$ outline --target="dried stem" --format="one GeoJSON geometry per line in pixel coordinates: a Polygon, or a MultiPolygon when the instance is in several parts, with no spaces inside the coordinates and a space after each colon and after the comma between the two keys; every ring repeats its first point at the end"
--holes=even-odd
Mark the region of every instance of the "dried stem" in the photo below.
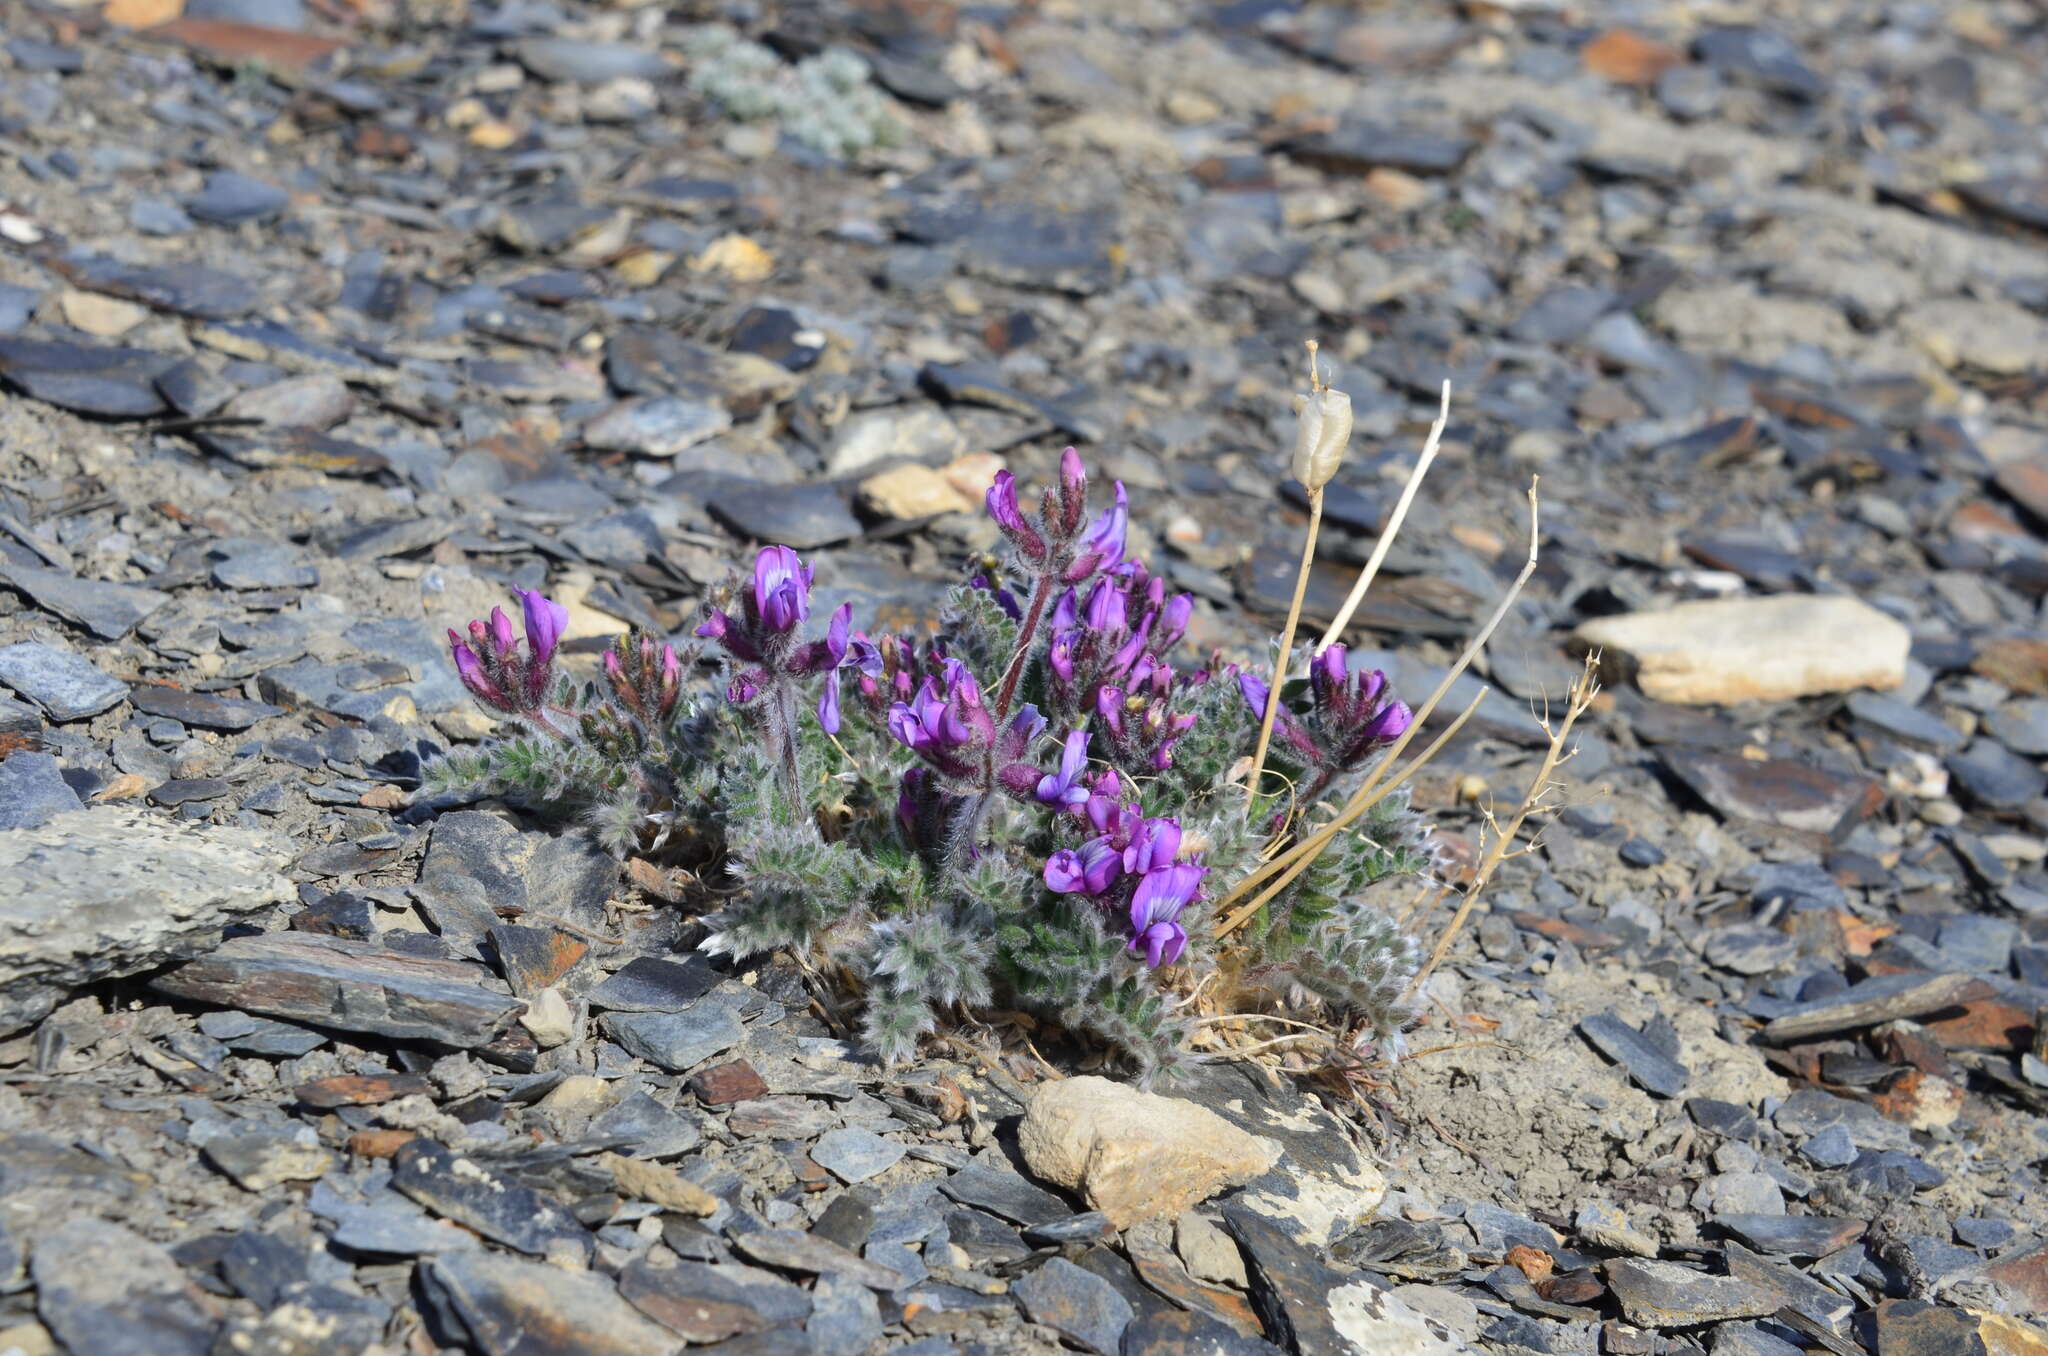
{"type": "Polygon", "coordinates": [[[1297,628],[1322,517],[1324,492],[1319,486],[1308,491],[1310,516],[1288,615],[1274,666],[1247,788],[1249,798],[1256,803],[1264,764],[1281,699],[1281,691],[1289,666],[1294,637],[1297,628]]]}
{"type": "Polygon", "coordinates": [[[1449,418],[1450,383],[1447,379],[1442,383],[1440,413],[1430,430],[1418,460],[1407,480],[1395,508],[1372,553],[1340,609],[1321,637],[1318,648],[1326,647],[1340,636],[1362,601],[1398,534],[1421,483],[1437,454],[1449,418]]]}
{"type": "Polygon", "coordinates": [[[1340,816],[1288,852],[1250,875],[1217,905],[1218,909],[1276,871],[1283,873],[1277,881],[1220,923],[1213,934],[1219,939],[1241,927],[1262,907],[1293,881],[1346,826],[1408,780],[1427,763],[1456,735],[1490,690],[1484,688],[1471,704],[1419,755],[1396,776],[1385,781],[1385,789],[1360,804],[1355,798],[1340,816]]]}
{"type": "MultiPolygon", "coordinates": [[[[1250,873],[1215,903],[1218,913],[1256,888],[1264,879],[1286,869],[1290,880],[1296,872],[1289,870],[1323,850],[1336,834],[1426,765],[1477,706],[1485,691],[1423,755],[1401,769],[1400,775],[1388,781],[1386,774],[1503,620],[1535,569],[1540,539],[1538,479],[1533,477],[1527,493],[1530,512],[1530,543],[1526,562],[1484,625],[1474,635],[1406,729],[1349,800],[1343,811],[1319,832],[1250,873]],[[1384,780],[1389,790],[1374,794],[1384,780]]],[[[1226,919],[1216,934],[1223,937],[1247,921],[1252,910],[1242,910],[1226,919]]],[[[1261,896],[1261,903],[1274,892],[1270,890],[1261,896]]]]}
{"type": "Polygon", "coordinates": [[[1495,834],[1469,885],[1464,890],[1457,909],[1437,941],[1428,960],[1411,981],[1403,997],[1412,995],[1423,985],[1446,954],[1500,863],[1513,854],[1511,848],[1531,814],[1547,809],[1543,799],[1556,785],[1551,778],[1560,764],[1571,756],[1565,746],[1576,720],[1588,709],[1598,692],[1598,654],[1592,654],[1571,688],[1565,715],[1554,731],[1546,718],[1543,723],[1549,742],[1536,775],[1513,817],[1504,829],[1495,824],[1495,834]]]}

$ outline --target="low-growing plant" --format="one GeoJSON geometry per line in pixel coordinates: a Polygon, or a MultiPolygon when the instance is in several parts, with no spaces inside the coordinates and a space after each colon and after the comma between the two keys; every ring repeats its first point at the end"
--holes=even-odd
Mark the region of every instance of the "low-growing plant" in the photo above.
{"type": "Polygon", "coordinates": [[[712,101],[729,119],[774,122],[779,130],[801,144],[826,155],[845,158],[901,143],[905,132],[872,79],[868,63],[851,51],[833,47],[789,66],[772,49],[742,36],[727,24],[705,24],[688,28],[681,43],[689,63],[688,88],[712,101]]]}
{"type": "MultiPolygon", "coordinates": [[[[1032,514],[1008,471],[998,473],[986,505],[1010,550],[958,584],[926,635],[861,631],[845,603],[816,625],[812,569],[788,546],[761,548],[748,575],[716,591],[685,650],[648,636],[621,636],[603,656],[601,681],[573,681],[555,665],[567,613],[535,592],[522,593],[525,647],[501,608],[449,640],[468,690],[521,731],[431,766],[428,792],[492,792],[581,806],[614,852],[689,853],[706,895],[704,950],[738,957],[785,949],[859,999],[863,1038],[886,1061],[901,1061],[952,1012],[990,1005],[1032,1013],[1115,1046],[1148,1078],[1187,1057],[1189,993],[1205,987],[1242,998],[1312,995],[1378,1049],[1398,1045],[1424,952],[1417,927],[1369,902],[1387,881],[1432,875],[1434,848],[1401,783],[1430,755],[1393,765],[1451,681],[1415,712],[1333,638],[1260,672],[1179,654],[1193,605],[1127,553],[1128,497],[1119,482],[1103,504],[1073,448],[1032,514]],[[704,659],[719,666],[715,686],[693,678],[704,659]]],[[[1349,400],[1312,381],[1295,468],[1319,495],[1349,434],[1349,400]]]]}

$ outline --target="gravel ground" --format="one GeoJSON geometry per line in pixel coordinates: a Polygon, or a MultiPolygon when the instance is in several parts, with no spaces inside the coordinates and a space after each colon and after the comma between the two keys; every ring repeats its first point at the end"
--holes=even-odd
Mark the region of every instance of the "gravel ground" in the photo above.
{"type": "Polygon", "coordinates": [[[18,2],[0,32],[0,1354],[931,1352],[2048,1353],[2048,716],[2048,186],[2039,95],[2048,19],[2034,3],[1301,3],[1297,0],[590,4],[561,0],[118,0],[70,7],[18,2]],[[921,616],[996,535],[976,506],[998,465],[1039,484],[1069,442],[1132,490],[1134,546],[1197,601],[1195,645],[1250,656],[1279,625],[1307,514],[1282,455],[1310,336],[1358,410],[1352,457],[1330,492],[1307,614],[1327,620],[1383,528],[1448,378],[1454,394],[1441,456],[1352,632],[1417,699],[1523,562],[1529,479],[1541,475],[1541,565],[1482,660],[1488,703],[1415,788],[1454,864],[1527,789],[1579,653],[1600,649],[1606,681],[1536,848],[1509,861],[1431,988],[1407,1058],[1333,1086],[1299,1050],[1209,1063],[1147,1116],[1263,1155],[1186,1212],[1132,1219],[1093,1183],[1049,1179],[1019,1124],[1045,1090],[1103,1068],[1099,1052],[993,1014],[891,1071],[847,1044],[792,963],[709,964],[678,882],[525,808],[415,798],[422,759],[487,734],[447,662],[442,631],[536,586],[569,605],[572,666],[630,625],[677,635],[749,543],[789,542],[864,619],[921,616]]]}

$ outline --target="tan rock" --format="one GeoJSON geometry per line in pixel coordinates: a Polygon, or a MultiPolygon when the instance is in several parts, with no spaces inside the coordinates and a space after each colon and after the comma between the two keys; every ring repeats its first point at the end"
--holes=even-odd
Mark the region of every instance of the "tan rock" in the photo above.
{"type": "Polygon", "coordinates": [[[127,333],[147,319],[150,313],[147,308],[136,303],[108,296],[73,289],[65,291],[60,298],[60,306],[67,323],[79,330],[98,337],[112,338],[127,333]]]}
{"type": "Polygon", "coordinates": [[[716,1212],[720,1199],[666,1166],[651,1161],[630,1159],[614,1154],[604,1154],[597,1159],[598,1165],[607,1170],[622,1193],[682,1213],[697,1216],[708,1216],[716,1212]]]}
{"type": "Polygon", "coordinates": [[[1903,624],[1856,599],[1837,596],[1788,595],[1685,603],[1664,611],[1596,619],[1581,625],[1572,637],[1576,648],[1603,652],[1603,667],[1616,677],[1633,676],[1642,693],[1658,701],[1700,704],[1771,700],[1865,688],[1890,689],[1902,684],[1911,637],[1903,624]]]}
{"type": "Polygon", "coordinates": [[[950,483],[944,474],[929,467],[912,464],[895,467],[869,477],[860,484],[860,497],[864,506],[874,513],[895,520],[910,520],[971,509],[974,503],[950,483]]]}
{"type": "Polygon", "coordinates": [[[549,987],[536,993],[518,1019],[542,1049],[552,1049],[565,1043],[575,1034],[574,1017],[566,999],[559,989],[549,987]]]}
{"type": "Polygon", "coordinates": [[[1209,1110],[1189,1101],[1148,1093],[1101,1077],[1081,1076],[1044,1084],[1033,1096],[1017,1133],[1026,1164],[1041,1179],[1078,1192],[1092,1208],[1102,1211],[1119,1229],[1147,1219],[1170,1219],[1224,1189],[1243,1185],[1272,1168],[1280,1153],[1271,1141],[1250,1135],[1209,1110]]]}

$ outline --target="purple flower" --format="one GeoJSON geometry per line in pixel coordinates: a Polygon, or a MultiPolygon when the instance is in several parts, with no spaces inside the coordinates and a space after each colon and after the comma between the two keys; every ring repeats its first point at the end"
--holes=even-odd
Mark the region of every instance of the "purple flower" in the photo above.
{"type": "Polygon", "coordinates": [[[1059,465],[1060,490],[1059,505],[1060,514],[1057,529],[1062,537],[1070,537],[1079,525],[1081,515],[1085,510],[1087,479],[1085,466],[1075,447],[1069,446],[1063,450],[1059,465]]]}
{"type": "Polygon", "coordinates": [[[519,590],[527,642],[533,664],[543,668],[550,663],[560,640],[566,631],[569,617],[567,608],[550,600],[534,590],[519,590]]]}
{"type": "Polygon", "coordinates": [[[1121,872],[1120,854],[1105,836],[1086,840],[1078,849],[1067,849],[1056,852],[1048,859],[1043,873],[1046,886],[1057,894],[1079,893],[1097,897],[1105,892],[1121,872]]]}
{"type": "Polygon", "coordinates": [[[809,616],[812,571],[790,547],[777,545],[763,547],[756,558],[753,580],[754,613],[769,631],[780,634],[789,632],[809,616]]]}
{"type": "Polygon", "coordinates": [[[476,652],[452,628],[447,631],[451,649],[451,656],[457,668],[460,680],[479,701],[494,708],[503,708],[505,695],[491,680],[476,652]]]}
{"type": "Polygon", "coordinates": [[[1155,968],[1176,961],[1188,939],[1177,918],[1193,900],[1207,871],[1202,865],[1180,864],[1154,870],[1144,875],[1133,895],[1130,910],[1133,938],[1128,949],[1145,953],[1147,967],[1155,968]]]}
{"type": "Polygon", "coordinates": [[[991,517],[1003,533],[1027,560],[1036,563],[1045,561],[1047,550],[1044,540],[1023,515],[1018,502],[1015,476],[1005,468],[997,472],[986,496],[986,507],[991,517]]]}
{"type": "Polygon", "coordinates": [[[1089,799],[1089,790],[1080,784],[1087,766],[1088,732],[1072,730],[1065,739],[1058,772],[1040,777],[1034,794],[1039,801],[1064,808],[1077,807],[1089,799]]]}
{"type": "Polygon", "coordinates": [[[532,590],[519,590],[526,629],[526,654],[520,655],[512,623],[502,608],[494,607],[487,622],[473,619],[467,626],[468,640],[452,629],[448,631],[452,659],[466,688],[483,704],[501,713],[528,717],[547,726],[544,705],[552,680],[552,660],[568,623],[567,609],[532,590]]]}
{"type": "Polygon", "coordinates": [[[1098,567],[1106,569],[1118,565],[1123,559],[1128,527],[1128,498],[1124,484],[1119,481],[1114,485],[1114,502],[1089,527],[1080,540],[1082,553],[1097,556],[1098,567]]]}
{"type": "Polygon", "coordinates": [[[490,627],[493,644],[498,658],[502,661],[510,658],[516,645],[516,635],[512,622],[501,607],[493,606],[490,617],[490,627]]]}
{"type": "Polygon", "coordinates": [[[850,635],[851,603],[845,603],[835,611],[828,626],[827,639],[822,642],[825,678],[817,709],[821,726],[828,733],[837,734],[841,726],[840,705],[840,671],[849,667],[863,674],[871,675],[881,672],[881,657],[875,647],[863,638],[850,635]]]}
{"type": "Polygon", "coordinates": [[[1144,820],[1133,834],[1130,843],[1123,851],[1123,864],[1126,870],[1134,874],[1144,875],[1173,865],[1181,847],[1182,831],[1174,818],[1153,818],[1144,820]]]}

